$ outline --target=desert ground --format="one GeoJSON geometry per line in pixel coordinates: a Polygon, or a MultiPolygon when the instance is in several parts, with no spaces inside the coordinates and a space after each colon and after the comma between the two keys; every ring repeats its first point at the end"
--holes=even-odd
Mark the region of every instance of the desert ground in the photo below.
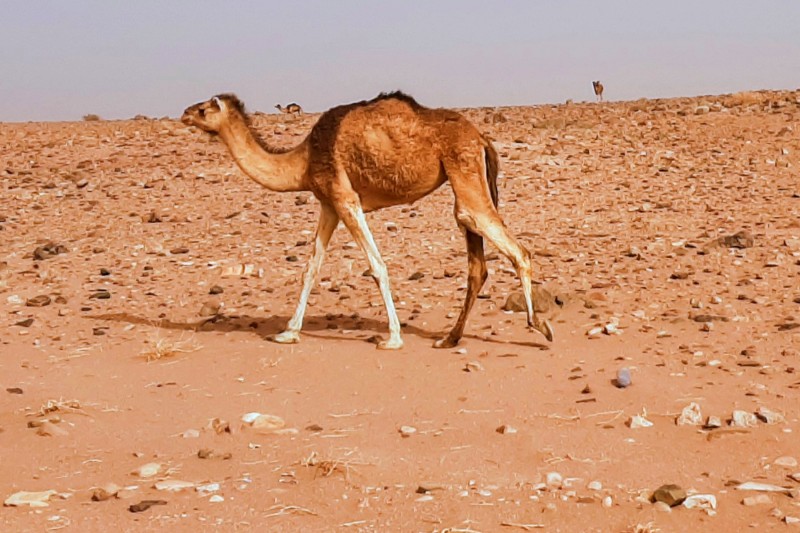
{"type": "MultiPolygon", "coordinates": [[[[265,338],[283,329],[295,306],[320,207],[311,193],[270,193],[242,174],[220,142],[173,119],[0,124],[0,495],[1,531],[387,531],[454,532],[800,531],[800,402],[800,92],[755,91],[724,96],[461,110],[494,141],[501,158],[500,211],[509,228],[533,254],[538,301],[556,329],[553,343],[527,328],[524,313],[503,309],[520,286],[510,263],[487,244],[490,273],[458,348],[437,350],[431,344],[451,327],[464,298],[467,266],[464,241],[454,221],[452,192],[447,185],[414,205],[373,212],[368,219],[388,267],[406,345],[401,351],[375,350],[374,336],[387,336],[386,314],[364,257],[341,226],[334,235],[299,345],[278,345],[265,338]],[[37,492],[32,505],[16,501],[21,491],[37,492]],[[669,483],[672,502],[653,494],[669,483]]],[[[276,147],[291,147],[306,135],[319,115],[254,114],[253,126],[276,147]]]]}

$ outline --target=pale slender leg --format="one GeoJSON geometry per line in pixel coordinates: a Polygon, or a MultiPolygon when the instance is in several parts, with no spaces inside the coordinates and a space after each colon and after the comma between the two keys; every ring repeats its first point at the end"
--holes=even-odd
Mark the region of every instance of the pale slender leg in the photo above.
{"type": "Polygon", "coordinates": [[[531,294],[532,287],[531,278],[531,261],[528,253],[508,231],[493,204],[487,183],[485,157],[480,157],[475,173],[467,173],[462,165],[447,165],[445,169],[456,197],[456,220],[470,231],[480,235],[489,241],[504,255],[510,259],[520,279],[526,303],[528,325],[543,334],[549,342],[553,340],[553,329],[548,321],[539,319],[535,314],[531,294]]]}
{"type": "Polygon", "coordinates": [[[481,235],[491,242],[501,253],[510,259],[520,278],[526,303],[528,325],[543,334],[548,341],[552,341],[554,336],[553,328],[546,319],[540,319],[535,313],[531,296],[532,292],[531,271],[531,261],[528,253],[506,229],[496,212],[477,215],[466,214],[457,209],[457,219],[473,231],[481,235]]]}
{"type": "Polygon", "coordinates": [[[285,331],[271,337],[270,340],[280,343],[299,343],[299,336],[310,293],[315,283],[318,272],[324,260],[326,249],[331,237],[339,222],[339,217],[333,208],[323,204],[321,210],[314,246],[311,257],[304,271],[302,288],[299,301],[294,314],[290,320],[285,331]]]}
{"type": "Polygon", "coordinates": [[[449,348],[457,345],[462,336],[467,318],[480,291],[488,276],[484,255],[483,238],[479,235],[463,228],[466,237],[469,269],[467,291],[463,307],[453,328],[445,338],[437,340],[434,344],[434,348],[449,348]]]}
{"type": "Polygon", "coordinates": [[[378,286],[386,308],[390,335],[389,339],[378,344],[378,349],[398,349],[403,347],[400,331],[400,324],[392,298],[387,268],[380,254],[367,223],[363,210],[358,203],[351,203],[340,208],[339,215],[357,243],[367,256],[372,274],[378,286]]]}

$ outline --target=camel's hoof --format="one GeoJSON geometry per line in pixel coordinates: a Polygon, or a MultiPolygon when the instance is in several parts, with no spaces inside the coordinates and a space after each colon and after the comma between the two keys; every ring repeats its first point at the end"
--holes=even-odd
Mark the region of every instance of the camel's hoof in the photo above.
{"type": "Polygon", "coordinates": [[[434,348],[441,349],[450,348],[454,347],[458,344],[458,340],[453,340],[449,336],[444,338],[436,340],[433,345],[434,348]]]}
{"type": "Polygon", "coordinates": [[[386,350],[397,350],[402,348],[404,344],[401,338],[397,338],[395,339],[390,339],[385,341],[381,341],[377,343],[377,349],[386,350]]]}
{"type": "Polygon", "coordinates": [[[553,342],[554,336],[554,331],[552,326],[549,321],[545,319],[545,320],[536,321],[539,322],[533,326],[533,328],[543,334],[549,342],[553,342]]]}
{"type": "Polygon", "coordinates": [[[267,337],[270,341],[282,344],[294,344],[299,343],[300,339],[299,333],[294,331],[288,331],[288,330],[281,333],[267,337]]]}

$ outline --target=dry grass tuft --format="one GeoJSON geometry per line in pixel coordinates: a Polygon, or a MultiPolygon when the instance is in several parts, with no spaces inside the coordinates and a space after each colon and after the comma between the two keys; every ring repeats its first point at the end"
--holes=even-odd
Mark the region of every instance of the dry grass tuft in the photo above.
{"type": "Polygon", "coordinates": [[[96,114],[87,114],[83,116],[83,120],[86,121],[98,121],[102,120],[100,116],[96,114]]]}
{"type": "Polygon", "coordinates": [[[173,357],[178,354],[185,353],[190,353],[202,349],[202,346],[198,344],[192,339],[185,339],[181,338],[177,340],[168,339],[166,338],[157,337],[153,340],[147,341],[151,346],[147,349],[140,353],[148,362],[161,359],[173,357]]]}

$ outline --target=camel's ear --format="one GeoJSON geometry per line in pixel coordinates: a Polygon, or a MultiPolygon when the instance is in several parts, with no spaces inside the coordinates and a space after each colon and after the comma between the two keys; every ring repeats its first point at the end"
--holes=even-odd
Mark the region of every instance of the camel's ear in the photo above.
{"type": "Polygon", "coordinates": [[[223,101],[219,98],[215,96],[215,97],[212,98],[212,102],[217,106],[220,111],[224,110],[224,105],[223,101]]]}

